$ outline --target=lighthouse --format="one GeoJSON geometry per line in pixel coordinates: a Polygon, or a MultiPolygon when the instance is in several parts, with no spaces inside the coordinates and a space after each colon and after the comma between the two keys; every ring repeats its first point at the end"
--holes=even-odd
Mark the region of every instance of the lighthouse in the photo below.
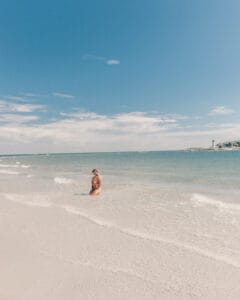
{"type": "Polygon", "coordinates": [[[215,140],[212,140],[212,149],[215,149],[215,140]]]}

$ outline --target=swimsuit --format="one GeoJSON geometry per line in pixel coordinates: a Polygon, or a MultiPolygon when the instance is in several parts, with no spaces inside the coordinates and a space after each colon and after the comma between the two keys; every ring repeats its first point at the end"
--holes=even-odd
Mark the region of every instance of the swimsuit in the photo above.
{"type": "Polygon", "coordinates": [[[97,190],[99,188],[97,187],[92,185],[92,191],[97,190]]]}

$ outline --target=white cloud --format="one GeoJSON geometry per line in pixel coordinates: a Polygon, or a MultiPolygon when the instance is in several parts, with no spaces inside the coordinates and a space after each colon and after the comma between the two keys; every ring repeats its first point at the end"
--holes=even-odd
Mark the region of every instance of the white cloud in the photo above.
{"type": "Polygon", "coordinates": [[[140,112],[134,112],[126,114],[109,115],[111,116],[97,114],[92,112],[78,112],[71,114],[61,113],[64,119],[50,122],[47,124],[12,124],[12,122],[0,127],[0,138],[3,144],[15,143],[14,151],[19,153],[28,152],[91,151],[107,151],[132,150],[144,147],[151,148],[151,143],[155,148],[157,144],[155,140],[169,130],[173,129],[177,126],[172,119],[166,119],[165,121],[163,116],[153,116],[140,112]]]}
{"type": "Polygon", "coordinates": [[[53,92],[52,95],[56,97],[65,98],[71,99],[75,97],[74,96],[69,94],[57,92],[53,92]]]}
{"type": "Polygon", "coordinates": [[[106,64],[111,65],[116,65],[120,64],[120,61],[115,59],[110,59],[106,61],[106,64]]]}
{"type": "Polygon", "coordinates": [[[105,115],[100,115],[93,112],[89,112],[80,111],[73,113],[60,113],[60,115],[65,117],[74,119],[83,120],[87,120],[102,119],[106,119],[105,115]]]}
{"type": "Polygon", "coordinates": [[[35,105],[27,104],[25,105],[14,105],[12,106],[12,110],[18,112],[32,112],[37,110],[39,110],[37,111],[42,110],[40,111],[45,110],[45,106],[43,105],[35,105]]]}
{"type": "Polygon", "coordinates": [[[0,122],[8,123],[25,123],[35,121],[39,119],[39,117],[34,115],[28,115],[10,114],[2,114],[4,115],[0,115],[0,122]]]}
{"type": "Polygon", "coordinates": [[[176,120],[172,118],[158,115],[154,116],[143,112],[136,112],[117,114],[108,116],[106,115],[101,115],[91,112],[81,112],[71,113],[69,114],[65,113],[61,113],[61,115],[67,117],[66,121],[72,121],[81,123],[82,126],[86,126],[88,130],[104,131],[105,135],[114,132],[121,134],[123,133],[130,134],[130,133],[137,134],[149,134],[153,132],[159,132],[166,128],[166,125],[168,128],[172,127],[176,120]]]}
{"type": "Polygon", "coordinates": [[[0,112],[18,112],[27,113],[35,111],[42,111],[46,109],[46,106],[42,105],[26,104],[9,103],[9,102],[2,100],[0,100],[0,112]]]}
{"type": "Polygon", "coordinates": [[[235,111],[231,109],[227,108],[224,106],[218,106],[214,108],[209,112],[210,117],[211,116],[218,115],[226,115],[233,114],[235,111]]]}
{"type": "Polygon", "coordinates": [[[145,150],[160,150],[175,149],[199,146],[208,146],[213,138],[219,142],[229,139],[235,139],[239,136],[240,128],[240,124],[208,124],[200,126],[192,124],[181,125],[186,121],[182,116],[174,115],[166,115],[150,114],[142,112],[134,112],[108,115],[79,111],[71,113],[61,113],[61,119],[56,120],[52,119],[47,123],[43,124],[27,123],[33,120],[37,116],[29,116],[29,119],[17,119],[21,117],[11,114],[2,118],[3,123],[0,127],[1,152],[35,153],[44,152],[77,152],[110,151],[145,150]]]}

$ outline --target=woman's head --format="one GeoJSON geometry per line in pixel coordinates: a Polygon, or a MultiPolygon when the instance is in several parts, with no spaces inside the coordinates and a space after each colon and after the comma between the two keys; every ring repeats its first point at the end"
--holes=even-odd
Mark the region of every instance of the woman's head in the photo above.
{"type": "Polygon", "coordinates": [[[99,170],[97,169],[93,169],[92,172],[94,175],[98,175],[99,174],[99,170]]]}

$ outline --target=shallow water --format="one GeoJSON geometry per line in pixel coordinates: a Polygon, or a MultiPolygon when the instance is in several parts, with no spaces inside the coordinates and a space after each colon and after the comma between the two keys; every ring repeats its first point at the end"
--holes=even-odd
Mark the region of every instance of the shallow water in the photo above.
{"type": "Polygon", "coordinates": [[[240,178],[238,170],[240,163],[240,152],[176,152],[148,152],[81,154],[62,154],[11,156],[0,156],[0,186],[1,200],[13,202],[42,209],[59,209],[70,216],[80,216],[98,226],[105,227],[138,239],[169,244],[185,251],[209,258],[222,264],[240,268],[240,178]],[[99,168],[103,177],[103,191],[101,196],[97,198],[92,198],[87,195],[90,188],[91,172],[92,168],[99,168]]]}

